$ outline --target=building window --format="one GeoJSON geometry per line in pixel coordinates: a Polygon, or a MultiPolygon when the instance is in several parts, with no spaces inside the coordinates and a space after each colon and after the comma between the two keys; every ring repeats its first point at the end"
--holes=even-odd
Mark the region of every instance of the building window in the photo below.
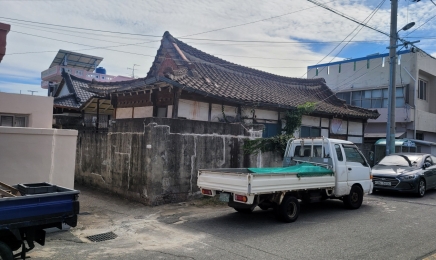
{"type": "Polygon", "coordinates": [[[318,68],[316,68],[316,76],[318,76],[319,70],[318,72],[318,68]]]}
{"type": "Polygon", "coordinates": [[[371,68],[370,67],[370,60],[368,58],[367,63],[367,69],[371,68]]]}
{"type": "Polygon", "coordinates": [[[341,64],[339,64],[339,73],[341,73],[341,64]]]}
{"type": "Polygon", "coordinates": [[[317,127],[315,127],[301,126],[300,131],[300,138],[309,137],[321,137],[321,129],[317,127]]]}
{"type": "Polygon", "coordinates": [[[418,97],[418,98],[422,100],[427,100],[427,82],[421,79],[419,79],[418,97]]]}
{"type": "Polygon", "coordinates": [[[327,66],[327,75],[331,74],[330,73],[330,68],[331,67],[327,66]]]}
{"type": "Polygon", "coordinates": [[[383,57],[382,60],[382,67],[385,67],[385,57],[383,57]]]}
{"type": "Polygon", "coordinates": [[[356,71],[356,61],[354,61],[354,71],[356,71]]]}
{"type": "Polygon", "coordinates": [[[0,126],[13,127],[27,127],[28,117],[27,115],[15,115],[7,114],[3,114],[1,115],[0,116],[0,126]]]}
{"type": "MultiPolygon", "coordinates": [[[[346,103],[354,106],[366,108],[388,108],[388,89],[386,88],[384,89],[365,90],[359,91],[345,92],[337,93],[336,95],[337,97],[346,101],[346,103]]],[[[396,87],[396,107],[404,107],[405,103],[405,87],[396,87]]]]}
{"type": "Polygon", "coordinates": [[[416,133],[416,139],[419,140],[424,140],[424,134],[422,133],[416,133]]]}
{"type": "Polygon", "coordinates": [[[263,131],[262,136],[264,138],[272,137],[280,134],[280,125],[276,123],[265,123],[264,126],[265,126],[263,131]]]}

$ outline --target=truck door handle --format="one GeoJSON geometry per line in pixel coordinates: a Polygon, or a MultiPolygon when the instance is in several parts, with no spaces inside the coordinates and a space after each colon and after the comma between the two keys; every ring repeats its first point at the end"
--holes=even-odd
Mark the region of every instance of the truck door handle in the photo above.
{"type": "Polygon", "coordinates": [[[349,168],[347,169],[351,171],[352,169],[353,168],[349,168]]]}

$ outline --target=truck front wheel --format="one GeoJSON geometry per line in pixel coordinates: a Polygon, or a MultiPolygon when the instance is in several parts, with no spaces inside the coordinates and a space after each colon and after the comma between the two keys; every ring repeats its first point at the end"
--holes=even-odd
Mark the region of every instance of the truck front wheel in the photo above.
{"type": "Polygon", "coordinates": [[[351,189],[349,195],[343,197],[343,201],[346,207],[350,209],[358,209],[362,205],[363,199],[363,191],[361,187],[357,185],[353,185],[351,189]]]}
{"type": "Polygon", "coordinates": [[[0,259],[3,260],[13,260],[13,253],[10,247],[6,244],[2,242],[0,242],[0,259]]]}
{"type": "Polygon", "coordinates": [[[285,222],[290,223],[296,221],[299,215],[300,211],[300,205],[298,199],[294,197],[290,196],[286,196],[276,210],[277,215],[279,219],[285,222]]]}

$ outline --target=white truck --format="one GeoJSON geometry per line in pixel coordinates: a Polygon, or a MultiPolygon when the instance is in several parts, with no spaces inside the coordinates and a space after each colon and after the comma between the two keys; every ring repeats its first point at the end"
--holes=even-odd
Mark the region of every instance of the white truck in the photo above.
{"type": "Polygon", "coordinates": [[[357,209],[361,206],[364,194],[371,194],[373,189],[371,170],[370,166],[358,148],[350,141],[325,138],[311,138],[309,139],[292,139],[288,141],[282,168],[238,168],[204,169],[198,171],[197,184],[202,194],[208,196],[214,196],[219,195],[219,199],[226,202],[237,211],[241,213],[251,213],[257,205],[264,210],[273,209],[278,219],[287,222],[294,222],[298,217],[300,210],[300,200],[304,203],[316,202],[327,199],[341,199],[348,209],[357,209]]]}

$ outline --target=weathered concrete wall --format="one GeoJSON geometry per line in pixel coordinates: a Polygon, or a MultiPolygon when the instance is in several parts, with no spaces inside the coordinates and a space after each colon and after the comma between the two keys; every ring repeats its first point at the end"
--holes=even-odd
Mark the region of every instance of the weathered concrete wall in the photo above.
{"type": "Polygon", "coordinates": [[[153,205],[186,200],[188,196],[198,191],[196,184],[198,169],[206,168],[241,167],[269,167],[280,166],[282,162],[281,155],[271,153],[246,156],[242,150],[244,140],[248,138],[249,133],[239,124],[232,125],[221,123],[159,118],[146,118],[148,119],[118,120],[113,128],[107,133],[97,133],[83,132],[79,133],[77,145],[76,176],[76,182],[97,187],[148,204],[153,205]]]}

